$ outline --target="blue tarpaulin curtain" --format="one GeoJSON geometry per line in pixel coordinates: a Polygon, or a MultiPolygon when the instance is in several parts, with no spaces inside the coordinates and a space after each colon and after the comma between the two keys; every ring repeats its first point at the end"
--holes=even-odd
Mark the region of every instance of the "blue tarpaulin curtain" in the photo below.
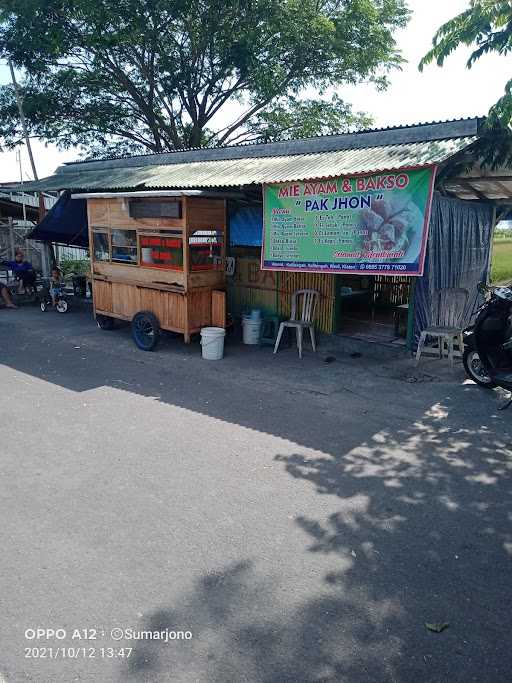
{"type": "Polygon", "coordinates": [[[438,313],[436,292],[443,288],[466,288],[469,292],[469,298],[464,315],[464,324],[468,324],[480,300],[480,296],[477,290],[478,282],[487,278],[492,237],[493,217],[493,207],[483,202],[471,202],[448,198],[436,194],[433,201],[424,276],[417,280],[415,292],[414,339],[413,347],[416,347],[421,331],[430,325],[436,324],[438,313]]]}
{"type": "Polygon", "coordinates": [[[263,223],[263,211],[262,206],[246,206],[237,208],[230,214],[229,223],[230,246],[253,246],[258,247],[262,245],[263,223]]]}
{"type": "Polygon", "coordinates": [[[67,245],[88,248],[88,228],[86,199],[71,199],[71,192],[65,191],[43,219],[31,232],[28,236],[29,239],[53,242],[67,245]]]}

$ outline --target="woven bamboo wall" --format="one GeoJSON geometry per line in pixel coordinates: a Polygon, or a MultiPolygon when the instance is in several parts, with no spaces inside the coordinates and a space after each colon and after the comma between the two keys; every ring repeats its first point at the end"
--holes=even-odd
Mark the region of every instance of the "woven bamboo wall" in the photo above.
{"type": "Polygon", "coordinates": [[[291,296],[293,292],[299,289],[314,289],[320,292],[320,300],[317,307],[316,318],[316,325],[319,330],[326,333],[332,333],[334,329],[335,295],[335,276],[326,274],[285,272],[278,272],[278,294],[279,298],[278,307],[279,314],[284,318],[289,318],[291,311],[291,296]]]}
{"type": "Polygon", "coordinates": [[[228,278],[228,286],[229,308],[232,316],[239,317],[247,310],[254,308],[259,308],[266,314],[278,314],[277,297],[277,274],[273,272],[260,270],[259,259],[252,257],[237,256],[235,274],[233,278],[228,278]]]}
{"type": "Polygon", "coordinates": [[[236,269],[234,277],[228,279],[229,310],[232,316],[241,317],[242,313],[253,308],[259,308],[266,314],[278,315],[284,319],[290,317],[291,296],[296,289],[316,289],[321,295],[316,315],[316,325],[319,331],[329,333],[333,332],[335,297],[335,276],[323,274],[278,272],[272,271],[261,271],[259,259],[252,256],[237,256],[236,258],[236,269]]]}

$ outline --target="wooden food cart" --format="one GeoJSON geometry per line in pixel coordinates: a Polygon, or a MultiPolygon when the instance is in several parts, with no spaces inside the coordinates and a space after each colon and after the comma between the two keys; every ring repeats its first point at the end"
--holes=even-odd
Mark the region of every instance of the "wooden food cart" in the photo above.
{"type": "Polygon", "coordinates": [[[226,327],[225,263],[226,241],[226,200],[191,192],[148,192],[85,194],[73,196],[87,199],[94,313],[99,326],[104,329],[112,329],[115,318],[131,322],[133,338],[140,349],[151,350],[156,346],[161,329],[183,334],[186,342],[204,326],[226,327]]]}

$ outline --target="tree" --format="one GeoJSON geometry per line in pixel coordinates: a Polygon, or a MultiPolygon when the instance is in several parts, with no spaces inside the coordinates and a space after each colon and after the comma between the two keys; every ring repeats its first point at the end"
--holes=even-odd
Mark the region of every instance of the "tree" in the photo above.
{"type": "MultiPolygon", "coordinates": [[[[467,67],[471,68],[477,60],[485,54],[492,52],[505,56],[512,50],[512,3],[508,0],[470,0],[469,8],[440,27],[433,39],[433,47],[423,58],[420,63],[420,69],[435,61],[440,67],[445,61],[460,45],[475,46],[467,62],[467,67]]],[[[509,126],[512,120],[512,79],[505,85],[505,94],[493,107],[490,112],[488,125],[498,128],[502,125],[509,126]]]]}
{"type": "MultiPolygon", "coordinates": [[[[328,99],[328,88],[368,81],[385,88],[387,72],[403,63],[393,35],[396,29],[405,25],[410,14],[403,0],[190,0],[0,0],[0,52],[24,71],[23,89],[24,109],[31,134],[64,147],[80,144],[92,154],[154,152],[200,146],[275,139],[294,135],[339,132],[367,124],[369,120],[335,96],[328,99]],[[320,94],[317,98],[305,97],[312,88],[320,94]]],[[[21,138],[14,93],[10,86],[0,87],[0,138],[8,145],[16,145],[21,138]]]]}

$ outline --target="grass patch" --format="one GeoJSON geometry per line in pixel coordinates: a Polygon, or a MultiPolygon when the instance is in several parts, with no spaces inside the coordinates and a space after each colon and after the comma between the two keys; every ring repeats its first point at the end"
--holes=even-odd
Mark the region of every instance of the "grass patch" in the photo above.
{"type": "Polygon", "coordinates": [[[512,238],[509,239],[501,237],[494,240],[493,253],[493,258],[491,276],[493,284],[497,284],[506,283],[512,281],[512,238]]]}

